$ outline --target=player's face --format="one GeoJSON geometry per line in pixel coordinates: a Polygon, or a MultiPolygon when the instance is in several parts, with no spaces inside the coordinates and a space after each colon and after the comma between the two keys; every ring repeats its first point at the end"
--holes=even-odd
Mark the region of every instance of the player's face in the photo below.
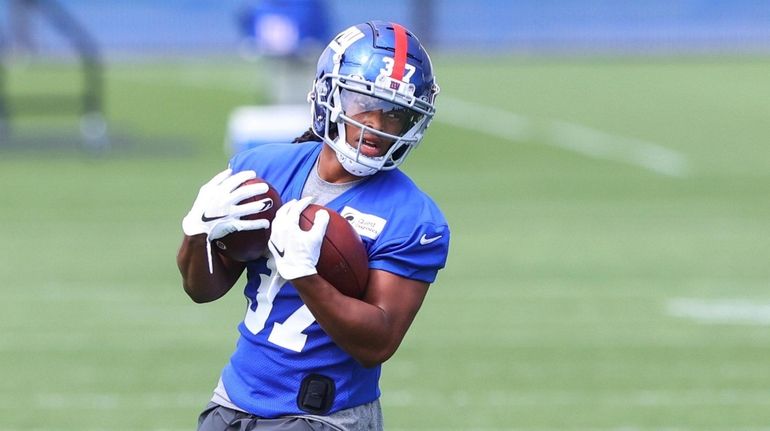
{"type": "MultiPolygon", "coordinates": [[[[405,108],[399,105],[369,96],[353,92],[342,90],[341,95],[344,112],[355,121],[375,130],[399,137],[414,124],[414,116],[405,108]]],[[[352,124],[346,123],[345,127],[347,143],[356,149],[361,142],[360,154],[370,157],[378,157],[384,155],[393,143],[394,139],[382,136],[352,124]]]]}

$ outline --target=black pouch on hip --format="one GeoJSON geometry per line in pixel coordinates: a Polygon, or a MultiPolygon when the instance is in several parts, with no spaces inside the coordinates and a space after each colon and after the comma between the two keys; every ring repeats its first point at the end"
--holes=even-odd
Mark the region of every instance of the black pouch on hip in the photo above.
{"type": "Polygon", "coordinates": [[[329,411],[333,403],[336,390],[334,381],[326,376],[315,374],[311,374],[303,378],[297,400],[298,407],[304,411],[313,414],[324,414],[329,411]]]}

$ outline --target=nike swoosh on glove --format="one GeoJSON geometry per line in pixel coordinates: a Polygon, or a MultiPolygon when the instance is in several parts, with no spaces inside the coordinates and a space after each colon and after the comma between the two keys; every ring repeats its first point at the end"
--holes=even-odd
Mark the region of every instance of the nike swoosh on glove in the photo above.
{"type": "Polygon", "coordinates": [[[232,176],[232,170],[228,168],[215,176],[208,182],[201,187],[191,209],[183,219],[182,226],[184,233],[189,236],[203,234],[207,236],[207,247],[209,271],[213,273],[211,249],[211,241],[221,238],[230,233],[238,231],[265,229],[270,227],[270,222],[264,219],[248,220],[240,220],[244,216],[259,213],[265,209],[264,199],[239,205],[242,200],[255,196],[266,193],[270,187],[264,183],[257,183],[239,187],[242,183],[250,179],[256,178],[256,173],[252,171],[241,171],[232,176]]]}
{"type": "Polygon", "coordinates": [[[320,250],[329,221],[329,213],[325,210],[318,210],[315,215],[314,223],[309,231],[302,230],[299,225],[300,215],[312,201],[313,197],[308,197],[298,201],[296,199],[283,204],[277,212],[272,224],[271,236],[268,245],[270,251],[276,264],[276,268],[281,277],[287,280],[291,280],[317,273],[316,267],[320,254],[320,250]]]}

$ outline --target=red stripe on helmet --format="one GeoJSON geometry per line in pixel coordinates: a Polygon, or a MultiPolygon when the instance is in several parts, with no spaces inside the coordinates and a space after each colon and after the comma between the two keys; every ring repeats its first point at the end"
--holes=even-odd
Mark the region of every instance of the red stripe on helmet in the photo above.
{"type": "Polygon", "coordinates": [[[404,27],[396,23],[392,23],[395,35],[395,42],[394,65],[391,78],[401,81],[404,75],[408,46],[406,31],[404,27]]]}

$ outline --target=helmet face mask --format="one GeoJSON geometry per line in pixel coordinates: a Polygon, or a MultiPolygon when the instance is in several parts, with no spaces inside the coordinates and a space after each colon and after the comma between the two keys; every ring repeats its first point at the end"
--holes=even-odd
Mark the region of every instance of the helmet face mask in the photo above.
{"type": "Polygon", "coordinates": [[[309,96],[313,118],[313,131],[336,152],[338,159],[346,170],[355,176],[367,176],[382,170],[396,169],[420,142],[435,112],[434,103],[438,90],[429,57],[417,39],[397,24],[376,21],[349,28],[341,33],[329,44],[320,57],[315,81],[309,96]]]}

